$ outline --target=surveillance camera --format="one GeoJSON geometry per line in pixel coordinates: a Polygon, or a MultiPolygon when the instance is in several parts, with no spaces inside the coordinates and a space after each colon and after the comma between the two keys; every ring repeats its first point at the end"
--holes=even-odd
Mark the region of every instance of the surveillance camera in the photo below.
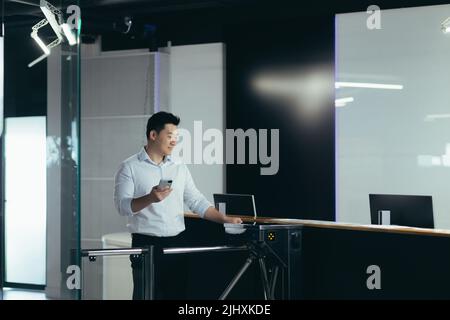
{"type": "Polygon", "coordinates": [[[127,26],[127,30],[124,32],[122,33],[126,34],[130,31],[131,27],[133,22],[132,23],[132,18],[128,16],[124,17],[124,24],[127,26]]]}
{"type": "Polygon", "coordinates": [[[118,22],[113,22],[113,29],[119,31],[120,33],[127,34],[129,33],[133,23],[132,18],[129,16],[125,16],[122,21],[123,22],[116,23],[118,22]]]}
{"type": "Polygon", "coordinates": [[[126,26],[131,27],[132,23],[132,18],[127,16],[128,17],[124,17],[124,22],[126,26]]]}

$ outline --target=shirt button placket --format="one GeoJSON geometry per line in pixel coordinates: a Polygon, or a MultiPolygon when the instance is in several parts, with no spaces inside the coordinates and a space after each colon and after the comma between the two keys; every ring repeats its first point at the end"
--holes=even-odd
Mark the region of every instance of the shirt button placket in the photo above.
{"type": "MultiPolygon", "coordinates": [[[[160,179],[163,179],[163,167],[162,169],[163,162],[162,162],[157,166],[159,167],[160,175],[160,179]]],[[[168,236],[167,235],[167,225],[165,222],[163,225],[163,231],[164,235],[168,236]]],[[[165,219],[165,214],[163,217],[164,221],[165,219]]]]}

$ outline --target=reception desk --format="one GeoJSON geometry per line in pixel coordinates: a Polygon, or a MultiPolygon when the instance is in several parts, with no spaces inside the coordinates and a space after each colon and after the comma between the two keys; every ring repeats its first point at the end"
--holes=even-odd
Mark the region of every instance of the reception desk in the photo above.
{"type": "MultiPolygon", "coordinates": [[[[255,223],[259,224],[295,226],[295,240],[290,237],[277,246],[289,246],[295,241],[295,249],[289,257],[293,262],[290,283],[293,289],[290,299],[450,299],[450,230],[425,229],[395,226],[380,226],[291,219],[241,217],[245,224],[255,223]],[[376,271],[378,284],[376,288],[368,284],[376,271]]],[[[193,298],[217,298],[227,282],[240,267],[246,256],[241,254],[233,256],[202,257],[198,257],[193,264],[203,265],[203,273],[199,277],[208,278],[210,272],[211,278],[208,288],[200,288],[193,272],[193,298]]],[[[237,241],[245,241],[245,235],[240,239],[234,235],[226,234],[223,226],[215,224],[199,219],[197,215],[187,213],[186,218],[187,232],[197,245],[226,244],[237,241]]],[[[260,282],[260,275],[256,265],[242,280],[242,284],[236,287],[229,298],[242,299],[259,299],[264,298],[260,282]]]]}

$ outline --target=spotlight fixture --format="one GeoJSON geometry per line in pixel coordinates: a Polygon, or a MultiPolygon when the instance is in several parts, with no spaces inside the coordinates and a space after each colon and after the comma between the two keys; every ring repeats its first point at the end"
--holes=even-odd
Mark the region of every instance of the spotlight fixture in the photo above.
{"type": "Polygon", "coordinates": [[[43,51],[46,56],[50,55],[50,49],[48,49],[48,48],[39,37],[36,32],[35,34],[31,34],[31,36],[36,42],[43,51]]]}
{"type": "Polygon", "coordinates": [[[31,37],[39,46],[43,50],[44,54],[29,64],[28,67],[32,67],[37,63],[49,56],[52,48],[58,46],[64,39],[63,35],[65,36],[70,46],[77,44],[76,38],[72,32],[68,24],[63,23],[63,20],[61,11],[45,0],[40,0],[40,8],[46,18],[40,21],[32,27],[31,37]],[[39,29],[43,27],[49,23],[57,38],[54,41],[47,45],[45,45],[38,35],[39,29]]]}
{"type": "Polygon", "coordinates": [[[76,44],[77,43],[76,38],[72,31],[70,27],[67,23],[65,23],[61,25],[61,29],[63,30],[64,34],[66,37],[68,41],[70,46],[72,46],[76,44]]]}
{"type": "Polygon", "coordinates": [[[62,14],[60,10],[59,10],[49,3],[47,1],[41,0],[40,2],[40,6],[41,10],[52,28],[58,39],[62,41],[62,35],[61,26],[59,26],[63,23],[62,18],[62,14]],[[58,21],[55,19],[58,18],[58,21]]]}
{"type": "Polygon", "coordinates": [[[38,35],[38,30],[48,24],[48,20],[44,19],[40,21],[37,24],[32,27],[32,31],[30,35],[33,40],[37,43],[44,53],[43,55],[33,61],[29,64],[28,63],[28,67],[32,67],[33,66],[44,59],[49,55],[50,55],[50,49],[52,48],[49,46],[55,42],[53,42],[49,45],[45,45],[38,35]]]}

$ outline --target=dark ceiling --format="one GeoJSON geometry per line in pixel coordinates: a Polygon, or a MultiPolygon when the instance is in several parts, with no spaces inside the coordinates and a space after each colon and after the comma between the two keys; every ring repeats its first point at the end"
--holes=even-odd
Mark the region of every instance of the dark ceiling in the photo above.
{"type": "MultiPolygon", "coordinates": [[[[299,19],[306,18],[310,19],[314,16],[332,15],[338,13],[357,11],[365,11],[369,5],[373,4],[373,0],[368,1],[362,0],[316,1],[304,2],[300,0],[78,0],[48,0],[58,8],[66,8],[72,4],[77,4],[81,7],[82,25],[82,34],[89,35],[125,33],[124,17],[131,17],[133,21],[133,29],[128,36],[138,38],[153,28],[158,30],[160,38],[173,39],[187,30],[194,34],[211,34],[207,40],[223,40],[223,35],[230,26],[247,24],[260,25],[263,29],[267,21],[271,22],[289,19],[299,19]]],[[[38,6],[40,0],[3,0],[6,25],[10,27],[18,26],[30,26],[44,17],[38,6]]],[[[376,0],[377,5],[382,9],[443,4],[447,1],[415,0],[376,0]]],[[[183,38],[195,41],[195,35],[187,35],[183,38]]]]}
{"type": "MultiPolygon", "coordinates": [[[[142,13],[169,11],[176,11],[196,8],[215,7],[244,4],[250,2],[257,2],[253,0],[83,0],[79,1],[75,0],[51,0],[50,2],[57,7],[64,7],[72,4],[76,4],[85,9],[94,8],[105,10],[109,13],[123,11],[124,8],[130,8],[134,10],[138,9],[142,13]]],[[[31,14],[35,13],[40,1],[38,0],[5,0],[6,16],[25,14],[31,14]]]]}
{"type": "MultiPolygon", "coordinates": [[[[304,2],[300,0],[77,0],[49,0],[56,7],[63,8],[73,4],[79,4],[84,17],[100,17],[109,18],[127,15],[132,15],[137,18],[147,17],[177,13],[187,13],[192,11],[209,9],[216,10],[223,10],[234,15],[239,15],[240,11],[249,12],[248,18],[262,14],[278,14],[282,11],[284,14],[313,15],[320,12],[340,13],[354,11],[365,11],[368,6],[374,3],[374,1],[356,0],[324,1],[316,1],[304,2]]],[[[6,19],[19,16],[26,17],[34,16],[41,17],[38,6],[40,0],[0,0],[4,2],[6,19]]],[[[449,1],[429,0],[377,0],[376,4],[383,9],[429,5],[444,4],[449,1]]]]}
{"type": "MultiPolygon", "coordinates": [[[[77,4],[82,8],[101,8],[110,11],[120,11],[127,7],[138,9],[143,13],[188,10],[198,8],[217,7],[226,7],[233,6],[238,7],[252,4],[255,8],[259,6],[270,6],[273,8],[296,5],[300,8],[338,7],[347,8],[355,7],[367,8],[368,4],[376,4],[383,8],[394,8],[418,6],[449,3],[448,1],[404,0],[392,0],[388,1],[384,0],[375,1],[353,0],[329,1],[311,2],[304,2],[297,0],[196,0],[50,0],[50,2],[57,7],[64,7],[73,4],[77,4]]],[[[3,0],[6,8],[6,15],[33,12],[32,7],[38,7],[40,0],[3,0]]]]}
{"type": "MultiPolygon", "coordinates": [[[[120,23],[126,15],[132,17],[134,22],[138,22],[145,23],[155,21],[160,22],[163,18],[170,22],[173,17],[178,17],[181,15],[188,16],[193,13],[220,12],[224,13],[233,12],[239,12],[242,8],[244,10],[256,7],[264,1],[258,0],[79,0],[48,0],[56,7],[60,8],[65,8],[72,4],[80,5],[84,31],[91,33],[101,33],[113,29],[113,23],[120,23]]],[[[42,13],[39,8],[39,0],[0,0],[3,1],[5,21],[10,26],[30,25],[43,18],[42,13]]],[[[203,15],[207,20],[208,14],[203,15]]]]}
{"type": "MultiPolygon", "coordinates": [[[[159,13],[179,12],[199,9],[214,8],[225,8],[246,6],[250,4],[256,5],[260,1],[254,0],[79,0],[49,0],[50,3],[59,8],[67,7],[72,4],[78,4],[84,13],[90,16],[100,16],[109,17],[126,14],[132,14],[137,17],[141,17],[159,13]]],[[[40,16],[39,7],[39,0],[4,0],[5,14],[7,18],[15,16],[40,16]]]]}

